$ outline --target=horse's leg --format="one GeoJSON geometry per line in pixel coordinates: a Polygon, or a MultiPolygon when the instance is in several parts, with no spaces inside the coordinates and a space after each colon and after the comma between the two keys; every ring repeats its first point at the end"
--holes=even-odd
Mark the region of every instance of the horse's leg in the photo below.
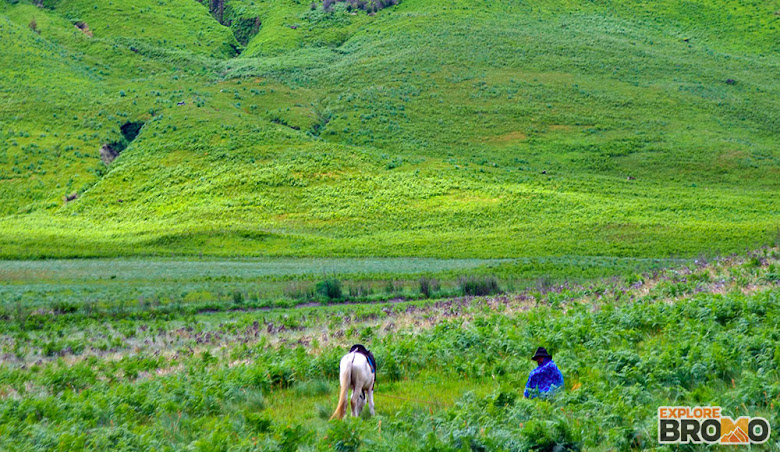
{"type": "Polygon", "coordinates": [[[373,395],[373,388],[372,388],[367,391],[368,404],[370,413],[373,417],[375,414],[375,409],[373,395]]]}
{"type": "Polygon", "coordinates": [[[361,394],[356,387],[353,391],[351,400],[352,414],[355,417],[359,416],[362,406],[360,405],[361,399],[361,394]]]}
{"type": "Polygon", "coordinates": [[[359,417],[365,405],[365,393],[361,392],[358,399],[358,404],[356,412],[356,416],[359,417]]]}

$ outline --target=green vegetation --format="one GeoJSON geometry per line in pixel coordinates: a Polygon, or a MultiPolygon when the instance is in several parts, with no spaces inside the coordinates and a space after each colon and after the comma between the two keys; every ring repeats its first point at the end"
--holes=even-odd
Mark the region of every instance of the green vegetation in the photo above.
{"type": "Polygon", "coordinates": [[[337,2],[329,8],[298,1],[225,0],[221,25],[203,4],[182,0],[123,2],[44,1],[44,7],[0,1],[0,68],[0,257],[19,258],[149,255],[270,256],[412,256],[471,258],[574,256],[669,257],[733,252],[771,242],[777,236],[780,182],[778,48],[778,17],[768,3],[669,2],[443,2],[407,0],[373,14],[346,10],[350,2],[337,2]],[[126,147],[108,166],[101,161],[101,147],[126,140],[126,147]],[[144,123],[134,141],[123,138],[122,125],[144,123]],[[257,29],[238,33],[242,19],[257,29]]]}
{"type": "Polygon", "coordinates": [[[655,271],[672,264],[687,261],[580,258],[490,260],[469,259],[447,260],[412,258],[345,258],[341,259],[267,258],[220,260],[209,258],[178,259],[170,258],[123,258],[117,259],[40,260],[32,261],[0,261],[0,298],[6,306],[20,301],[29,306],[44,307],[52,303],[77,307],[89,306],[110,310],[137,310],[152,306],[165,310],[180,309],[195,312],[277,307],[312,303],[373,302],[467,295],[483,295],[503,291],[514,291],[529,287],[542,288],[564,282],[584,282],[604,277],[655,271]]]}
{"type": "Polygon", "coordinates": [[[719,404],[728,415],[763,415],[780,432],[779,263],[780,223],[780,7],[772,2],[699,0],[377,1],[227,0],[0,0],[0,281],[0,450],[527,450],[655,448],[655,409],[661,404],[719,404]],[[368,343],[380,361],[376,417],[331,423],[338,357],[354,342],[368,343]],[[541,343],[552,351],[566,378],[566,391],[547,401],[521,399],[531,351],[541,343]]]}
{"type": "MultiPolygon", "coordinates": [[[[163,309],[150,303],[133,309],[95,305],[73,306],[52,301],[43,306],[21,299],[0,311],[0,447],[4,450],[154,449],[161,450],[456,450],[605,449],[656,448],[656,414],[658,405],[721,405],[726,415],[766,416],[775,432],[780,426],[780,349],[777,345],[780,321],[780,251],[776,248],[711,261],[583,285],[561,284],[519,293],[487,297],[247,311],[193,313],[184,308],[163,309]],[[327,421],[336,402],[338,359],[354,342],[368,343],[378,359],[377,415],[358,421],[327,421]],[[538,344],[546,344],[565,376],[566,390],[549,400],[523,400],[524,382],[533,364],[528,358],[538,344]]],[[[780,446],[774,433],[767,448],[780,446]]]]}

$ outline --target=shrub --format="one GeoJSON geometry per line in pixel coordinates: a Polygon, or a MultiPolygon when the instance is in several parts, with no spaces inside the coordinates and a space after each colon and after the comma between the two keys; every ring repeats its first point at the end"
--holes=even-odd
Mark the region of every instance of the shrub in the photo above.
{"type": "Polygon", "coordinates": [[[386,359],[384,359],[381,365],[378,364],[383,376],[385,376],[392,382],[400,381],[402,377],[402,370],[401,366],[395,358],[390,354],[386,359]]]}
{"type": "Polygon", "coordinates": [[[287,365],[281,364],[275,364],[267,367],[267,374],[273,387],[284,388],[292,386],[296,381],[295,369],[287,365]]]}
{"type": "Polygon", "coordinates": [[[259,433],[264,433],[270,431],[272,424],[272,420],[268,418],[265,414],[250,412],[244,412],[245,421],[246,425],[254,432],[259,433]]]}
{"type": "Polygon", "coordinates": [[[769,266],[767,274],[765,275],[763,279],[768,282],[780,282],[780,268],[774,264],[769,266]]]}
{"type": "Polygon", "coordinates": [[[432,294],[440,290],[440,285],[437,279],[430,278],[422,276],[419,281],[420,293],[427,298],[431,298],[432,294]]]}
{"type": "Polygon", "coordinates": [[[491,295],[499,292],[500,290],[497,279],[493,276],[487,277],[462,277],[458,279],[459,288],[464,295],[479,296],[491,295]]]}
{"type": "Polygon", "coordinates": [[[506,407],[510,407],[514,405],[516,401],[517,397],[516,393],[512,392],[500,391],[495,397],[493,401],[493,406],[502,408],[506,407]]]}
{"type": "Polygon", "coordinates": [[[353,452],[359,450],[360,446],[362,442],[361,437],[361,428],[362,424],[359,420],[348,418],[346,420],[339,422],[332,423],[327,433],[327,438],[333,442],[332,445],[333,449],[340,452],[353,452]]]}
{"type": "Polygon", "coordinates": [[[565,451],[575,451],[581,449],[581,439],[577,433],[565,418],[561,418],[556,421],[552,421],[530,420],[522,431],[521,434],[522,439],[534,450],[565,451]]]}
{"type": "Polygon", "coordinates": [[[334,278],[330,278],[319,282],[316,286],[316,292],[321,295],[331,300],[338,299],[342,299],[342,290],[341,283],[338,279],[334,278]]]}
{"type": "Polygon", "coordinates": [[[56,314],[67,314],[74,313],[78,310],[78,306],[72,303],[70,303],[63,301],[54,303],[52,307],[52,311],[56,314]]]}
{"type": "Polygon", "coordinates": [[[276,435],[281,451],[294,451],[298,450],[300,445],[308,443],[313,438],[313,432],[306,430],[302,425],[297,425],[293,427],[289,426],[278,430],[276,435]]]}
{"type": "Polygon", "coordinates": [[[385,286],[385,292],[388,294],[401,293],[403,290],[403,283],[399,281],[392,280],[388,280],[385,286]]]}

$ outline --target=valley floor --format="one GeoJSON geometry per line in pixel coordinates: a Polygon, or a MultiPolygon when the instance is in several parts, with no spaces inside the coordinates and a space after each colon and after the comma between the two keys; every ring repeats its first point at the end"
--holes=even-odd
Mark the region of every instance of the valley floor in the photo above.
{"type": "MultiPolygon", "coordinates": [[[[780,427],[777,408],[780,404],[780,249],[763,248],[745,255],[736,255],[583,283],[557,283],[489,296],[470,296],[252,310],[189,310],[185,304],[129,306],[96,303],[80,305],[52,302],[29,305],[27,298],[3,304],[0,338],[0,447],[7,450],[34,449],[281,450],[459,450],[464,447],[489,450],[657,448],[656,412],[659,405],[719,405],[727,415],[766,416],[775,432],[780,427]],[[327,421],[336,404],[338,361],[352,343],[367,344],[378,359],[377,415],[357,420],[327,421]],[[529,358],[538,345],[546,346],[565,375],[565,391],[547,400],[523,400],[522,391],[532,364],[529,358]]],[[[780,447],[774,436],[766,447],[780,447]]]]}

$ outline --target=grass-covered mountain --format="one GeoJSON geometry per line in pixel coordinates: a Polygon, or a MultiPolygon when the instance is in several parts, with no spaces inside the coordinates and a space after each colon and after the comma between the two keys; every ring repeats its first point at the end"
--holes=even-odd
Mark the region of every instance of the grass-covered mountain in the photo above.
{"type": "Polygon", "coordinates": [[[446,257],[501,257],[558,255],[670,256],[735,250],[773,240],[780,224],[780,4],[776,1],[462,1],[406,0],[373,13],[341,1],[329,5],[291,0],[133,0],[46,0],[33,2],[0,0],[0,253],[1,257],[95,256],[141,254],[425,256],[446,257]]]}

